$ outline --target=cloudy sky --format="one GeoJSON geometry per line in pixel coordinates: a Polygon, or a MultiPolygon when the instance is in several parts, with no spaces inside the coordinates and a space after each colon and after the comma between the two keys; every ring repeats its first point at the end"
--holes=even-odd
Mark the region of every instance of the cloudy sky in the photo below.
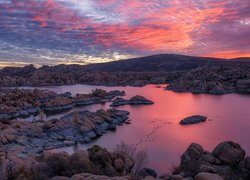
{"type": "Polygon", "coordinates": [[[55,65],[53,64],[91,63],[102,62],[161,53],[174,53],[190,55],[220,57],[228,58],[242,56],[250,56],[250,0],[0,0],[0,66],[20,66],[32,63],[37,65],[46,64],[55,65]]]}

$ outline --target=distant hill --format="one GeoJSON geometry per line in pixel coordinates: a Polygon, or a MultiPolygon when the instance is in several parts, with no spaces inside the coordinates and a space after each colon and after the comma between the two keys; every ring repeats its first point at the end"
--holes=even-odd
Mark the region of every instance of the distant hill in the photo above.
{"type": "Polygon", "coordinates": [[[171,54],[158,54],[160,55],[155,55],[144,57],[115,61],[111,62],[94,64],[86,65],[63,65],[63,64],[55,66],[44,66],[38,69],[37,69],[32,65],[26,66],[22,68],[18,67],[10,67],[4,68],[0,71],[0,75],[17,76],[27,77],[38,70],[42,70],[46,72],[71,73],[70,72],[74,73],[79,72],[167,72],[197,69],[195,68],[202,67],[207,66],[207,67],[223,65],[241,64],[250,63],[250,58],[244,58],[224,59],[204,57],[187,56],[183,55],[171,54]]]}
{"type": "Polygon", "coordinates": [[[85,65],[70,65],[44,66],[40,68],[36,68],[32,65],[21,67],[11,67],[0,70],[0,87],[35,86],[59,85],[78,84],[106,85],[108,86],[142,86],[148,84],[169,84],[168,89],[175,91],[221,94],[228,93],[250,93],[250,58],[244,58],[224,59],[186,56],[170,54],[159,54],[161,55],[156,55],[144,57],[97,64],[85,65]]]}
{"type": "Polygon", "coordinates": [[[144,57],[129,59],[98,64],[92,64],[85,67],[87,71],[99,71],[104,72],[125,71],[135,71],[139,72],[148,71],[170,71],[183,70],[194,69],[200,66],[204,66],[204,65],[221,63],[222,59],[211,58],[197,57],[188,56],[171,54],[162,54],[158,55],[155,55],[144,57]]]}
{"type": "Polygon", "coordinates": [[[66,72],[69,68],[75,71],[79,70],[89,72],[118,72],[120,71],[125,72],[129,71],[138,72],[143,72],[147,71],[151,72],[168,71],[173,71],[186,70],[195,69],[199,67],[208,66],[221,65],[235,63],[250,63],[250,58],[244,58],[224,59],[204,57],[187,56],[183,55],[169,54],[158,54],[160,55],[155,55],[144,57],[135,58],[122,60],[103,63],[94,64],[86,65],[78,66],[80,65],[61,65],[57,66],[58,70],[62,70],[66,68],[66,72]]]}

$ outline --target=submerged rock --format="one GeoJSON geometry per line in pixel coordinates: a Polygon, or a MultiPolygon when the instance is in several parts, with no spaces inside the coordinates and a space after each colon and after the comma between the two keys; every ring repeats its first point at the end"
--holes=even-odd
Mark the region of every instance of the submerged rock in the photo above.
{"type": "Polygon", "coordinates": [[[206,116],[194,115],[196,116],[193,116],[187,117],[180,121],[180,124],[183,125],[197,124],[198,123],[205,122],[207,118],[206,116]]]}

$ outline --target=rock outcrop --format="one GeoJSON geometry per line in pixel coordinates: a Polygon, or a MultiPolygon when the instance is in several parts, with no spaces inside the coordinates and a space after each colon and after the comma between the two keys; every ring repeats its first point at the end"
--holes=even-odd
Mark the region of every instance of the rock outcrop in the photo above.
{"type": "Polygon", "coordinates": [[[249,65],[243,66],[237,66],[233,67],[228,64],[227,66],[223,67],[221,66],[209,68],[205,67],[204,68],[200,68],[190,71],[185,72],[181,75],[170,82],[166,89],[169,90],[180,92],[204,93],[215,94],[238,93],[250,94],[250,69],[249,65]]]}
{"type": "Polygon", "coordinates": [[[247,157],[245,152],[240,145],[234,142],[230,141],[226,141],[221,143],[215,147],[212,153],[205,151],[201,145],[193,143],[187,149],[181,156],[181,161],[180,165],[175,173],[184,178],[194,178],[194,176],[196,180],[207,180],[214,179],[223,180],[221,179],[228,180],[234,180],[249,179],[250,177],[249,157],[247,157]]]}
{"type": "Polygon", "coordinates": [[[115,127],[124,123],[128,118],[129,112],[127,111],[110,109],[106,111],[104,110],[99,110],[96,112],[82,111],[84,112],[74,112],[70,114],[64,116],[60,119],[56,119],[48,121],[26,122],[20,122],[16,120],[11,120],[6,124],[0,123],[0,150],[3,148],[9,152],[18,151],[22,154],[32,154],[36,155],[45,150],[52,149],[69,146],[73,146],[82,143],[87,143],[98,137],[102,135],[107,131],[115,127]]]}
{"type": "Polygon", "coordinates": [[[14,119],[20,117],[27,117],[31,115],[36,115],[43,112],[47,114],[55,114],[60,112],[69,110],[77,106],[83,106],[93,104],[106,103],[104,102],[110,101],[117,96],[124,96],[126,92],[117,90],[108,92],[101,89],[97,89],[88,94],[78,94],[72,97],[70,93],[57,94],[51,91],[34,89],[35,90],[23,89],[5,89],[0,92],[0,121],[5,120],[14,119]]]}
{"type": "Polygon", "coordinates": [[[114,100],[113,101],[111,105],[109,106],[113,107],[116,107],[124,105],[147,105],[154,104],[154,102],[150,100],[149,100],[142,96],[137,95],[133,97],[128,100],[118,97],[114,100]]]}

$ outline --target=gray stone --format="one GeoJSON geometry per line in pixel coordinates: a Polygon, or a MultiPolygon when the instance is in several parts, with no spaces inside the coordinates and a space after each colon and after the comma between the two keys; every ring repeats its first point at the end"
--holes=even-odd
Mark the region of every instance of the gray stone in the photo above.
{"type": "Polygon", "coordinates": [[[231,141],[225,141],[227,142],[223,142],[216,146],[212,153],[219,158],[219,159],[228,164],[236,164],[243,160],[246,154],[244,150],[242,149],[240,145],[231,141]]]}
{"type": "Polygon", "coordinates": [[[195,180],[224,180],[222,177],[216,174],[209,173],[205,172],[202,172],[200,173],[195,176],[195,180]]]}

